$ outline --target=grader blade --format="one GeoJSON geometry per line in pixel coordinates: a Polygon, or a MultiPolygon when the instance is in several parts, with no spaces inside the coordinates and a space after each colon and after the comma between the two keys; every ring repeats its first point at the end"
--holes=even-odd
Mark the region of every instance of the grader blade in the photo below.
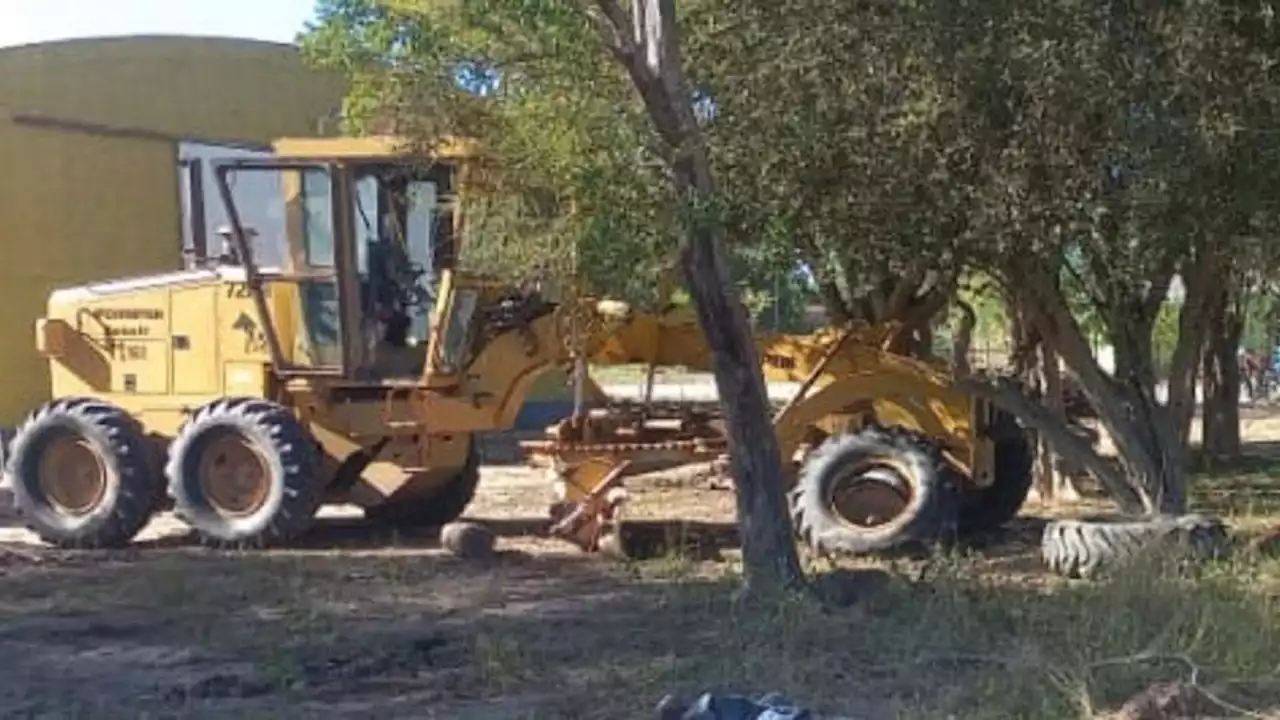
{"type": "Polygon", "coordinates": [[[604,548],[612,554],[626,554],[621,548],[622,507],[628,498],[620,483],[631,466],[631,461],[604,457],[593,457],[555,469],[558,500],[551,508],[552,523],[550,533],[571,542],[586,552],[596,552],[604,548]]]}
{"type": "Polygon", "coordinates": [[[682,420],[642,418],[617,410],[577,419],[568,419],[548,429],[549,440],[522,441],[521,446],[532,464],[548,468],[557,500],[551,508],[551,534],[570,541],[585,551],[628,557],[621,509],[629,497],[622,485],[624,478],[712,460],[726,451],[723,434],[702,422],[686,418],[682,420]]]}

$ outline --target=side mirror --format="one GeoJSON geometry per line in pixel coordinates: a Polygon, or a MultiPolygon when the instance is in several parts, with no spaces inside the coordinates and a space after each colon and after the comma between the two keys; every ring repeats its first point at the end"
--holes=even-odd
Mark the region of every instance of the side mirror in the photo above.
{"type": "MultiPolygon", "coordinates": [[[[239,253],[235,246],[234,238],[235,230],[231,225],[222,225],[214,233],[222,239],[222,246],[218,255],[214,258],[217,264],[228,265],[243,265],[243,259],[239,257],[239,253]]],[[[246,239],[249,243],[260,234],[255,229],[246,225],[243,229],[246,239]]]]}

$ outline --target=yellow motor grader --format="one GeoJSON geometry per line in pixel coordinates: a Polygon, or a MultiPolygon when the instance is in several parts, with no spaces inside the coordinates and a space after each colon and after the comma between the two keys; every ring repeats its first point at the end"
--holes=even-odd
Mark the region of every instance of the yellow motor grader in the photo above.
{"type": "MultiPolygon", "coordinates": [[[[6,460],[16,505],[30,527],[49,543],[73,548],[126,545],[166,504],[209,545],[241,547],[285,544],[307,531],[322,503],[354,503],[376,520],[437,525],[459,518],[473,498],[479,480],[477,433],[511,428],[536,378],[552,369],[571,369],[583,389],[587,363],[709,364],[709,351],[695,321],[685,313],[639,314],[606,299],[544,297],[539,287],[517,287],[457,269],[465,226],[460,195],[479,156],[464,143],[441,144],[425,162],[394,138],[281,139],[272,158],[215,162],[217,185],[229,223],[222,252],[182,271],[55,290],[35,328],[37,349],[50,363],[53,399],[32,411],[10,444],[6,460]]],[[[776,431],[799,472],[788,472],[793,514],[800,532],[819,549],[865,553],[937,533],[945,527],[979,530],[1000,525],[1016,513],[1029,489],[1027,440],[1011,418],[958,391],[944,369],[886,352],[887,329],[850,327],[804,336],[760,336],[760,354],[769,379],[800,381],[802,391],[776,416],[776,431]]],[[[629,474],[719,457],[726,452],[725,436],[713,417],[660,417],[633,407],[579,412],[525,449],[557,467],[562,499],[554,511],[553,530],[587,549],[595,548],[616,507],[614,488],[629,474]]]]}

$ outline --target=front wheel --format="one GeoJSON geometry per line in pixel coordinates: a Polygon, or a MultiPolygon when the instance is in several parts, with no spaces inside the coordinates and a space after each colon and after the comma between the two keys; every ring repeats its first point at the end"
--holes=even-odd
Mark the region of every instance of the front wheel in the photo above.
{"type": "Polygon", "coordinates": [[[206,544],[221,547],[261,547],[288,543],[308,531],[322,502],[323,490],[318,474],[319,458],[315,443],[301,423],[283,406],[256,398],[233,398],[216,401],[200,408],[184,426],[171,445],[166,471],[177,515],[190,525],[206,544]]]}
{"type": "Polygon", "coordinates": [[[881,552],[912,543],[938,541],[954,531],[957,506],[957,480],[936,443],[926,436],[903,428],[873,426],[828,439],[806,459],[790,497],[793,521],[800,535],[815,552],[853,555],[881,552]]]}
{"type": "Polygon", "coordinates": [[[998,531],[1015,518],[1026,503],[1033,485],[1033,448],[1030,437],[1013,415],[1000,410],[997,414],[990,433],[994,451],[992,483],[986,487],[968,490],[964,496],[958,520],[958,529],[961,535],[976,535],[998,531]]]}

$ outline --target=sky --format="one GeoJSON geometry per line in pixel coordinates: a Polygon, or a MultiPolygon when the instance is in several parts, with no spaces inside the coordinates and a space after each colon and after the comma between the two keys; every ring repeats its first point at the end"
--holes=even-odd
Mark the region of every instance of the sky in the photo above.
{"type": "Polygon", "coordinates": [[[291,43],[311,15],[316,0],[0,0],[0,47],[64,39],[135,34],[170,34],[228,36],[291,43]]]}

